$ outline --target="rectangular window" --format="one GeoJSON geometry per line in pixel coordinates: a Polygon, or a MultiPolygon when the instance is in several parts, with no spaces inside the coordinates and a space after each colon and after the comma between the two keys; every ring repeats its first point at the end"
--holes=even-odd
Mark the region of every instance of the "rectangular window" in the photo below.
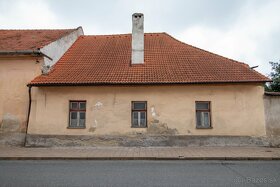
{"type": "Polygon", "coordinates": [[[211,128],[211,114],[210,105],[210,101],[196,101],[196,128],[211,128]]]}
{"type": "Polygon", "coordinates": [[[132,104],[132,127],[139,128],[143,128],[147,127],[147,102],[145,101],[133,101],[132,104]]]}
{"type": "Polygon", "coordinates": [[[69,128],[85,128],[86,110],[86,101],[70,101],[69,112],[69,128]]]}

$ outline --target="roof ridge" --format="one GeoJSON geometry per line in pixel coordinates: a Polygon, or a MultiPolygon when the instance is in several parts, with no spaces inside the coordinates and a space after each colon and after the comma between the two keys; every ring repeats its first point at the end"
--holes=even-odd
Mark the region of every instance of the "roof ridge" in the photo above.
{"type": "Polygon", "coordinates": [[[165,32],[163,33],[166,34],[166,35],[174,40],[176,40],[176,41],[185,45],[187,45],[191,47],[199,50],[205,52],[209,53],[218,57],[224,58],[231,61],[235,63],[237,63],[246,67],[249,68],[249,65],[243,62],[238,61],[224,56],[220,55],[210,51],[197,47],[181,41],[177,39],[171,35],[165,32]]]}
{"type": "MultiPolygon", "coordinates": [[[[83,35],[83,36],[87,37],[91,37],[106,36],[116,36],[127,35],[131,35],[131,33],[123,33],[119,34],[99,34],[87,35],[83,35]]],[[[149,34],[164,34],[164,32],[147,32],[149,33],[144,33],[144,35],[149,34]]]]}

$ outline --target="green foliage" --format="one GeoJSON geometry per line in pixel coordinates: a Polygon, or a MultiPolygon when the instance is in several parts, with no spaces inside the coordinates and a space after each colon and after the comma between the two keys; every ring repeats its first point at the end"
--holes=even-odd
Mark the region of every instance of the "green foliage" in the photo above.
{"type": "Polygon", "coordinates": [[[276,92],[280,92],[280,63],[276,62],[268,62],[271,64],[272,68],[272,72],[270,74],[270,78],[271,78],[273,82],[268,84],[269,85],[265,85],[265,90],[268,91],[276,92]]]}

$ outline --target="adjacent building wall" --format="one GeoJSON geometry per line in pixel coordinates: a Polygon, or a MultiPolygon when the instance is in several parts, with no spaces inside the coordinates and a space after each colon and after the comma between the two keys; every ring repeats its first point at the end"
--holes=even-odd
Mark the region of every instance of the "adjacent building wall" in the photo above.
{"type": "Polygon", "coordinates": [[[61,57],[71,46],[77,39],[80,35],[84,35],[81,26],[74,31],[67,35],[57,40],[42,48],[41,51],[45,54],[52,58],[51,60],[45,57],[17,56],[1,56],[0,59],[0,128],[0,132],[13,131],[24,131],[26,123],[29,102],[28,93],[28,89],[27,84],[37,76],[41,74],[41,70],[43,70],[46,68],[41,68],[47,65],[50,66],[54,65],[61,57]]]}
{"type": "Polygon", "coordinates": [[[158,120],[160,124],[165,123],[167,128],[179,135],[227,135],[250,136],[261,136],[265,135],[265,123],[263,99],[264,88],[261,84],[234,84],[230,85],[196,85],[174,86],[143,86],[133,87],[99,86],[95,87],[91,86],[85,87],[48,87],[32,88],[32,108],[28,134],[34,134],[57,135],[102,135],[106,134],[115,135],[121,135],[147,133],[147,128],[141,129],[131,128],[131,101],[147,101],[148,107],[147,113],[149,126],[152,121],[158,120]],[[69,100],[87,100],[86,113],[86,129],[68,129],[69,115],[69,100]],[[196,129],[195,112],[195,101],[211,101],[212,129],[196,129]]]}
{"type": "Polygon", "coordinates": [[[265,111],[266,123],[267,135],[270,136],[280,136],[280,94],[278,95],[273,95],[269,94],[271,95],[265,95],[264,97],[265,111]]]}
{"type": "Polygon", "coordinates": [[[14,57],[8,58],[0,58],[0,131],[4,132],[9,131],[24,131],[26,120],[27,115],[29,98],[28,97],[28,90],[27,83],[31,81],[34,77],[38,76],[41,72],[41,65],[44,59],[40,58],[30,57],[14,57]]]}

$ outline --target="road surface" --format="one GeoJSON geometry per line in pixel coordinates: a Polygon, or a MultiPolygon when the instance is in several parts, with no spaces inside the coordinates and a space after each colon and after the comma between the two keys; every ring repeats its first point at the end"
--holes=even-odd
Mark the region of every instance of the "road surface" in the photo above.
{"type": "Polygon", "coordinates": [[[50,160],[22,161],[6,161],[2,160],[0,163],[0,186],[66,186],[139,186],[143,187],[152,186],[247,186],[280,186],[280,161],[132,161],[112,161],[68,160],[50,160]]]}

